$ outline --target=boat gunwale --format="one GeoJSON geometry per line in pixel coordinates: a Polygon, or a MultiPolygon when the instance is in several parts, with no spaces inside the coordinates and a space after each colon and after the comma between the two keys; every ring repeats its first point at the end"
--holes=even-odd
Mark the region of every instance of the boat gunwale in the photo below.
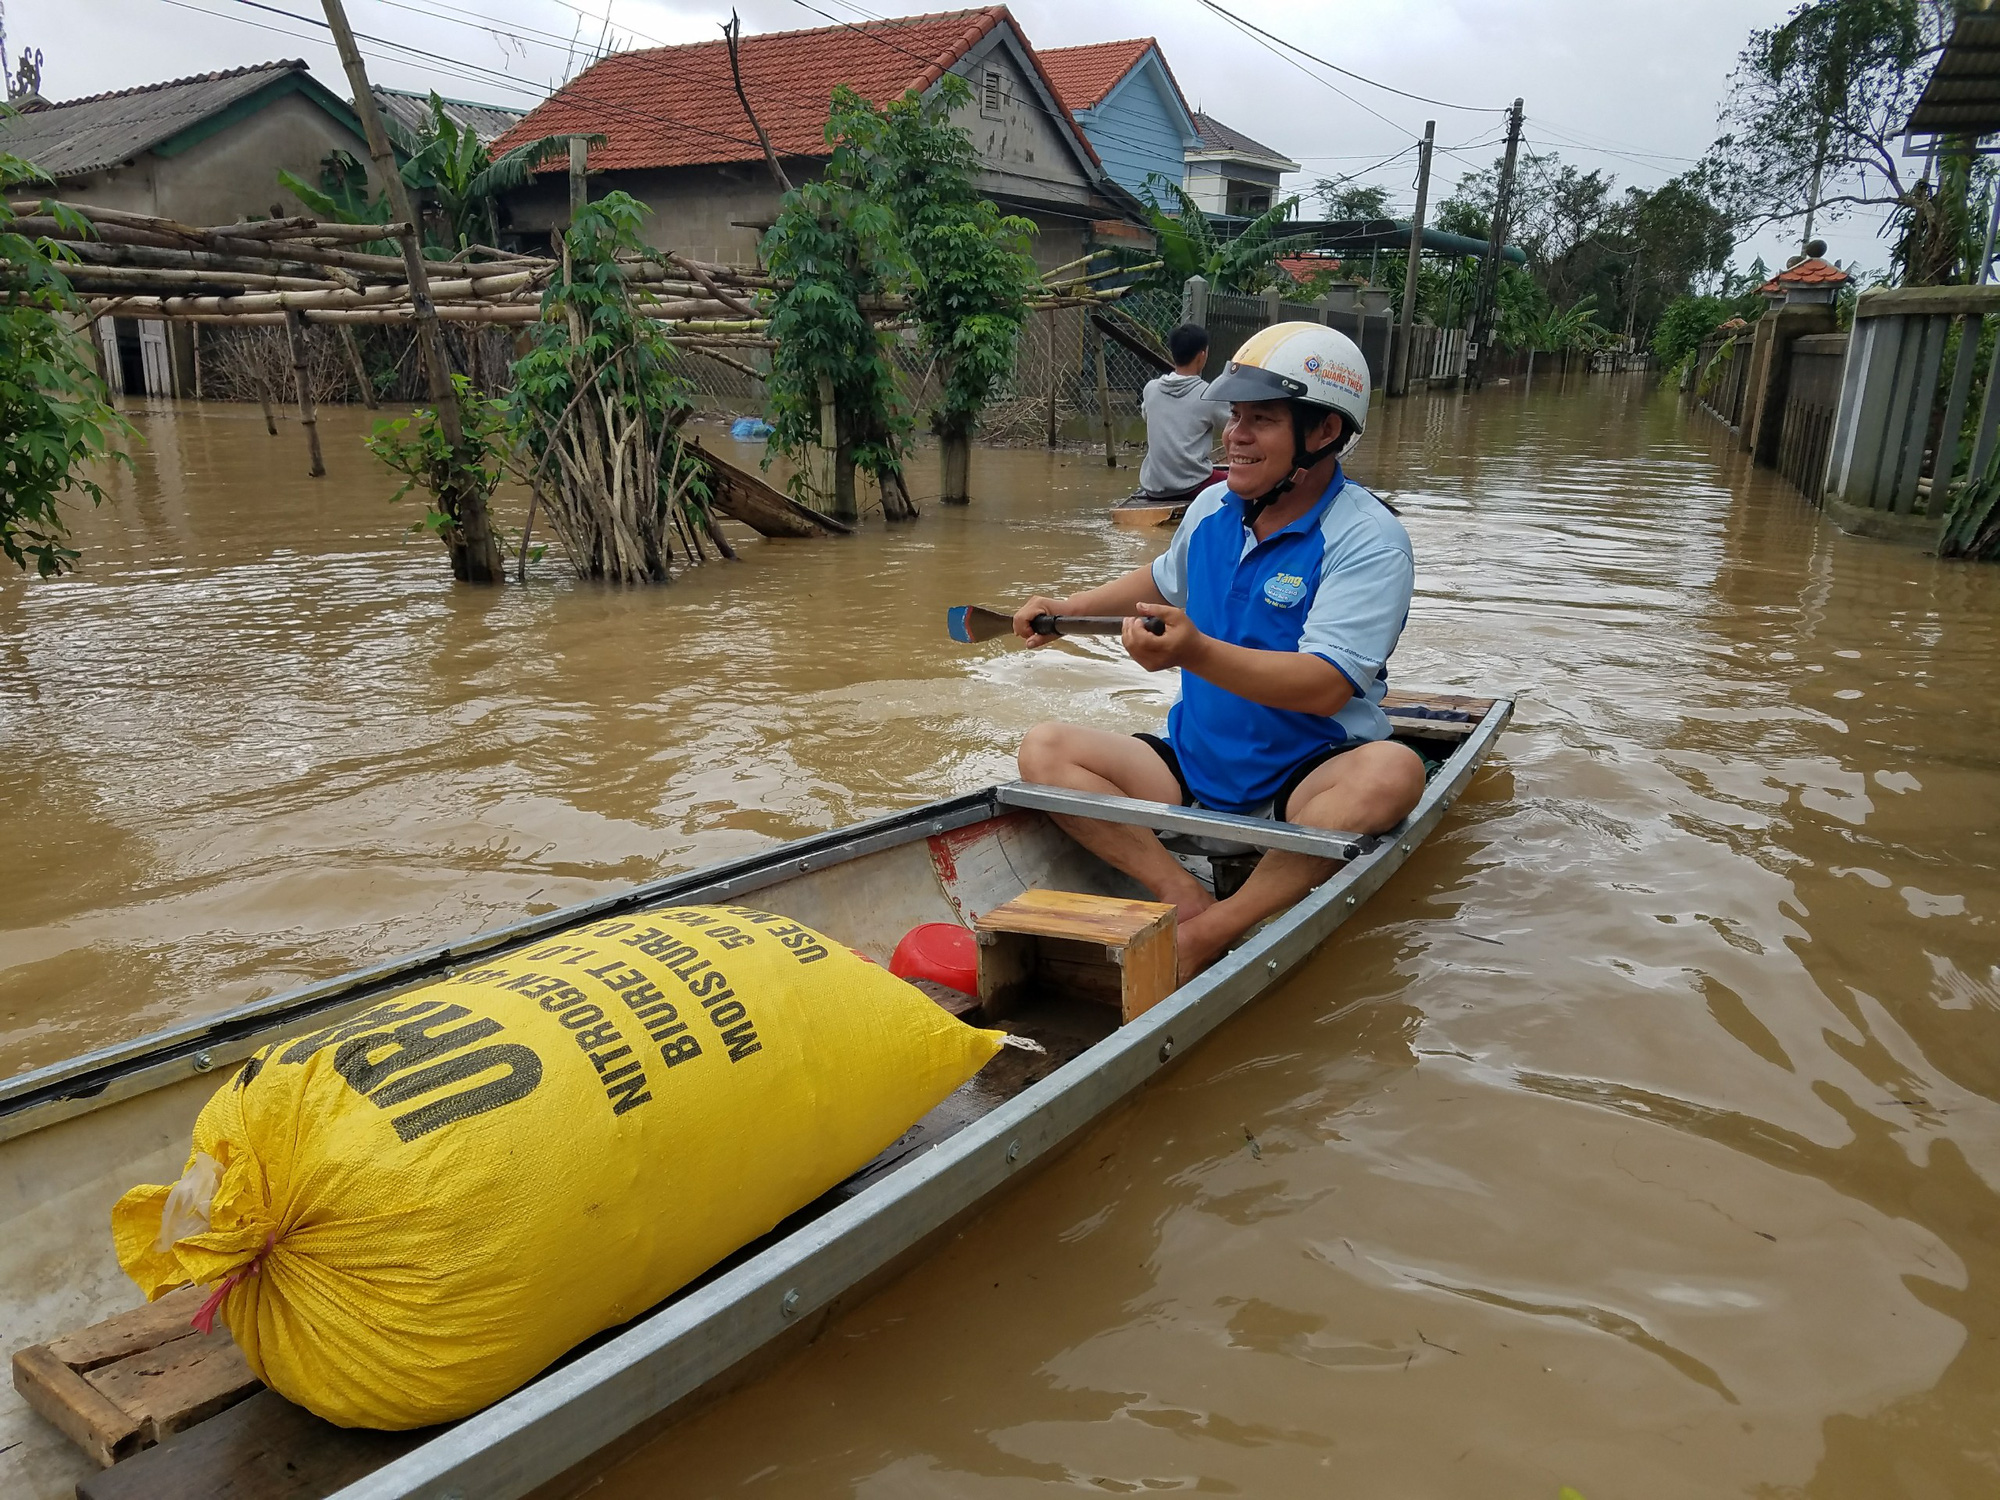
{"type": "Polygon", "coordinates": [[[329,1500],[517,1500],[721,1376],[740,1360],[821,1310],[1065,1142],[1309,957],[1426,839],[1474,776],[1513,712],[1512,698],[1496,697],[1476,728],[1454,750],[1409,817],[1286,912],[1166,999],[980,1119],[711,1282],[663,1306],[611,1339],[337,1492],[329,1500]]]}
{"type": "Polygon", "coordinates": [[[733,899],[781,880],[991,818],[1000,811],[992,787],[783,843],[731,859],[680,872],[443,944],[435,945],[215,1013],[200,1016],[0,1081],[0,1143],[191,1076],[210,1073],[255,1051],[269,1032],[296,1025],[334,1007],[383,997],[441,976],[469,957],[488,957],[582,922],[668,901],[733,899]]]}

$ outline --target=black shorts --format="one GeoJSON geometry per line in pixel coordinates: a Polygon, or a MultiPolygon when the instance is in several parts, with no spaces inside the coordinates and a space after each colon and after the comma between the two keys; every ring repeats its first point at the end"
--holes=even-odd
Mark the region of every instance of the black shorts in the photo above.
{"type": "MultiPolygon", "coordinates": [[[[1287,775],[1267,807],[1252,814],[1277,821],[1290,821],[1285,815],[1290,798],[1307,777],[1321,765],[1341,754],[1374,741],[1350,740],[1327,745],[1311,753],[1298,762],[1287,775]]],[[[1134,737],[1151,747],[1172,773],[1180,789],[1182,806],[1200,806],[1186,779],[1176,751],[1165,738],[1149,733],[1138,733],[1134,737]]]]}

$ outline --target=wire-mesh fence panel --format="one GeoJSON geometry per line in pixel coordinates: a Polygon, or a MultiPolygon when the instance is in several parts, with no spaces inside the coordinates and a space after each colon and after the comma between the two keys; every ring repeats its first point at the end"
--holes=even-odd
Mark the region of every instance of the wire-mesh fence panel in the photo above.
{"type": "MultiPolygon", "coordinates": [[[[1156,360],[1103,333],[1092,320],[1093,311],[1141,343],[1163,350],[1168,334],[1181,322],[1183,291],[1177,287],[1149,286],[1134,289],[1099,309],[1081,305],[1031,310],[1023,322],[1012,366],[980,418],[979,438],[992,443],[1102,442],[1107,409],[1116,442],[1132,445],[1144,440],[1139,401],[1145,385],[1162,371],[1156,360]]],[[[1323,323],[1348,334],[1361,347],[1375,382],[1385,381],[1393,336],[1393,317],[1240,294],[1210,292],[1206,298],[1205,327],[1211,342],[1206,374],[1212,379],[1243,342],[1274,319],[1323,323]]],[[[938,364],[912,327],[885,333],[886,347],[903,399],[920,430],[929,427],[929,413],[942,394],[938,364]]],[[[690,348],[682,366],[704,405],[748,413],[763,409],[763,382],[690,348]]],[[[1462,356],[1462,336],[1419,327],[1413,351],[1412,378],[1445,376],[1462,356]]],[[[721,351],[736,364],[768,369],[768,352],[752,346],[721,351]]]]}

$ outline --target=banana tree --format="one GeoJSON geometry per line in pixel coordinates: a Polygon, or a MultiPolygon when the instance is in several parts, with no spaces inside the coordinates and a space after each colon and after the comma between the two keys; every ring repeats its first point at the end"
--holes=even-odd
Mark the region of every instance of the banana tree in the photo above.
{"type": "MultiPolygon", "coordinates": [[[[418,139],[418,147],[401,170],[409,187],[428,196],[448,233],[447,252],[457,254],[473,244],[494,245],[498,238],[499,197],[526,184],[536,169],[567,157],[569,135],[549,135],[521,144],[494,158],[474,132],[452,120],[435,90],[429,95],[432,118],[418,139]]],[[[602,134],[586,137],[592,144],[604,144],[602,134]]]]}
{"type": "MultiPolygon", "coordinates": [[[[567,157],[569,135],[553,135],[526,142],[493,159],[475,133],[450,118],[439,95],[430,95],[431,118],[418,134],[400,172],[406,184],[426,205],[426,254],[449,258],[473,244],[494,245],[498,236],[498,209],[501,196],[526,184],[534,170],[567,157]]],[[[370,198],[365,167],[345,151],[335,151],[322,161],[318,187],[281,169],[278,181],[312,213],[333,223],[388,223],[390,209],[386,192],[370,198]]],[[[590,134],[588,142],[602,145],[606,137],[590,134]]],[[[373,249],[395,253],[386,241],[373,249]]]]}
{"type": "Polygon", "coordinates": [[[1609,331],[1596,322],[1595,294],[1581,297],[1567,309],[1546,308],[1538,318],[1524,324],[1516,339],[1516,347],[1526,346],[1528,353],[1527,384],[1531,386],[1536,351],[1565,352],[1575,349],[1594,349],[1610,336],[1609,331]]]}
{"type": "Polygon", "coordinates": [[[1155,257],[1163,264],[1148,280],[1176,290],[1191,276],[1201,275],[1215,291],[1254,293],[1272,281],[1277,259],[1314,247],[1312,235],[1278,233],[1300,201],[1296,196],[1279,202],[1250,222],[1239,235],[1229,239],[1218,238],[1204,210],[1179,185],[1155,175],[1140,192],[1159,245],[1155,257]]]}
{"type": "MultiPolygon", "coordinates": [[[[354,224],[388,224],[391,206],[386,192],[370,197],[366,167],[347,151],[335,150],[322,159],[317,188],[287,170],[279,169],[279,184],[321,221],[354,224]]],[[[355,247],[373,253],[397,254],[393,244],[385,239],[355,247]]]]}

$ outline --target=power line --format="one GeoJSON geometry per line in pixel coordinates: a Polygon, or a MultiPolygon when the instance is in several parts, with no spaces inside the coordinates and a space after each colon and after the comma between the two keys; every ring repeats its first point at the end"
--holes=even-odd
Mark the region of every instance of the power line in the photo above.
{"type": "MultiPolygon", "coordinates": [[[[834,24],[923,64],[927,70],[937,65],[937,58],[905,47],[882,34],[821,9],[807,0],[793,0],[802,8],[834,24]]],[[[1032,97],[1022,101],[1065,131],[1073,128],[1084,134],[1081,126],[1060,102],[1058,95],[1058,109],[1051,109],[1032,97]]],[[[1104,139],[1141,151],[1150,149],[1149,144],[1114,132],[1099,130],[1104,139]]],[[[850,0],[839,0],[848,8],[872,20],[885,21],[892,19],[874,13],[850,0]]]]}
{"type": "MultiPolygon", "coordinates": [[[[541,86],[525,84],[511,75],[461,60],[448,58],[415,46],[357,32],[357,39],[385,46],[453,72],[455,76],[482,75],[484,79],[501,83],[523,91],[541,86]]],[[[666,115],[644,110],[616,101],[583,95],[587,101],[604,109],[616,111],[633,118],[663,124],[742,147],[754,147],[758,143],[746,137],[733,136],[666,115]]],[[[311,26],[328,29],[326,22],[281,9],[258,0],[235,0],[236,4],[277,15],[311,26]]],[[[166,3],[212,15],[224,15],[189,4],[184,0],[161,0],[166,3]]],[[[556,90],[541,88],[544,95],[552,95],[556,90]]]]}
{"type": "MultiPolygon", "coordinates": [[[[258,21],[244,16],[213,10],[181,0],[157,0],[162,4],[261,30],[292,39],[325,45],[327,39],[258,21]]],[[[458,64],[442,59],[446,65],[444,69],[447,76],[482,85],[489,84],[492,80],[461,71],[458,64]]],[[[509,85],[518,92],[538,91],[539,86],[512,80],[509,85]]],[[[370,54],[376,61],[397,62],[401,59],[387,58],[377,51],[370,54]]]]}
{"type": "MultiPolygon", "coordinates": [[[[1341,89],[1329,80],[1311,72],[1284,50],[1284,46],[1269,39],[1257,29],[1218,7],[1211,7],[1247,36],[1313,81],[1335,93],[1402,134],[1415,138],[1414,134],[1404,126],[1341,89]]],[[[1201,0],[1204,5],[1209,0],[1201,0]]]]}
{"type": "Polygon", "coordinates": [[[1388,85],[1328,61],[1244,19],[1212,0],[1198,0],[1207,8],[1275,43],[1341,75],[1401,97],[1443,108],[1467,112],[1506,114],[1506,107],[1472,106],[1451,103],[1420,95],[1388,85]]]}

